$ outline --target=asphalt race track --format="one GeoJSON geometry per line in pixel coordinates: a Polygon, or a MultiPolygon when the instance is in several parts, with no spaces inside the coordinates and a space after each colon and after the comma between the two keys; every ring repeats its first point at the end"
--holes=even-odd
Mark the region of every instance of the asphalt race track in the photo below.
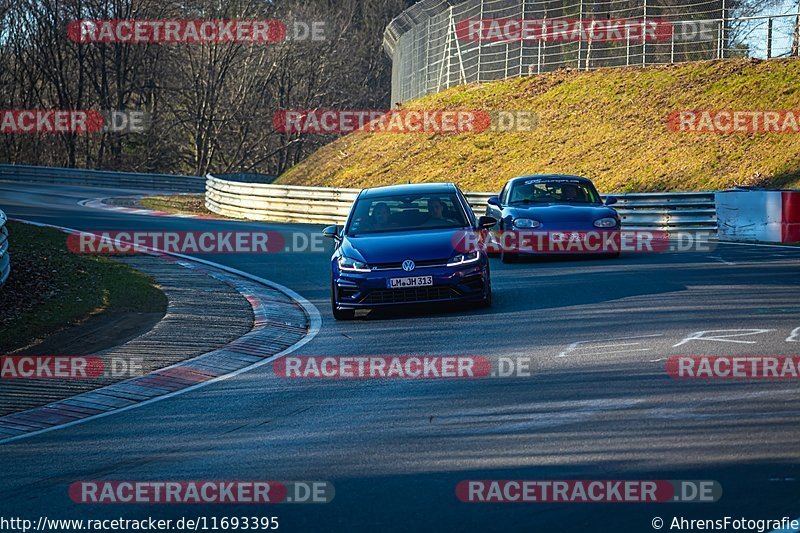
{"type": "MultiPolygon", "coordinates": [[[[653,517],[718,518],[726,516],[765,519],[800,516],[800,390],[797,380],[678,380],[665,373],[666,358],[676,355],[800,355],[800,248],[721,245],[707,252],[624,255],[620,259],[536,262],[508,265],[492,259],[494,303],[490,310],[415,310],[335,323],[329,311],[329,253],[211,255],[202,257],[287,286],[315,304],[322,316],[321,332],[293,355],[471,355],[491,357],[533,357],[535,369],[529,378],[462,380],[287,380],[275,376],[270,365],[161,402],[0,446],[0,516],[63,518],[279,516],[281,531],[653,531],[653,517]],[[328,480],[336,487],[336,498],[329,504],[272,506],[80,505],[69,500],[66,488],[74,481],[98,479],[141,480],[328,480]],[[472,479],[612,479],[717,480],[724,492],[717,503],[526,503],[476,504],[459,502],[454,494],[457,483],[472,479]]],[[[121,190],[0,183],[0,206],[10,217],[86,230],[272,229],[318,233],[318,227],[130,215],[79,206],[79,200],[127,194],[121,190]]]]}

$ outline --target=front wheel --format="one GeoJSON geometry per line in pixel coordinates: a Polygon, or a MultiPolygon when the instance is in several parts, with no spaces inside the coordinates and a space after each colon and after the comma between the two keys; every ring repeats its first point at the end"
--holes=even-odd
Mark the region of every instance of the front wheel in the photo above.
{"type": "Polygon", "coordinates": [[[338,309],[336,304],[335,295],[335,286],[332,282],[331,287],[331,308],[334,319],[338,321],[353,320],[355,316],[355,310],[351,309],[338,309]]]}

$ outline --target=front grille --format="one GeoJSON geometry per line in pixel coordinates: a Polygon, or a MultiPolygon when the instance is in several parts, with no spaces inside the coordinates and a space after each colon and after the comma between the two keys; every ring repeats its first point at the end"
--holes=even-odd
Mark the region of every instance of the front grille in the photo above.
{"type": "MultiPolygon", "coordinates": [[[[437,259],[433,260],[415,261],[415,269],[422,268],[444,266],[448,263],[449,259],[437,259]]],[[[402,270],[402,262],[393,262],[391,263],[384,263],[370,264],[373,270],[390,270],[394,269],[398,270],[402,270]]]]}
{"type": "Polygon", "coordinates": [[[451,287],[437,287],[422,287],[402,289],[388,289],[371,291],[364,299],[362,303],[369,304],[392,303],[405,303],[421,301],[440,300],[455,298],[460,296],[459,292],[451,287]]]}

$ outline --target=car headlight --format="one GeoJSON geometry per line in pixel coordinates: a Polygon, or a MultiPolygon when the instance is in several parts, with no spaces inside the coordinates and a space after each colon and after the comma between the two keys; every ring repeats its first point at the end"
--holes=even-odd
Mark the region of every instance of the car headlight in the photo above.
{"type": "Polygon", "coordinates": [[[456,255],[447,263],[447,266],[459,266],[474,263],[478,261],[480,257],[480,251],[474,251],[468,253],[456,255]]]}
{"type": "Polygon", "coordinates": [[[513,221],[514,227],[521,229],[531,229],[538,228],[541,224],[540,222],[532,219],[518,218],[513,221]]]}
{"type": "Polygon", "coordinates": [[[599,219],[594,222],[594,226],[598,228],[611,228],[616,227],[618,223],[617,219],[609,217],[599,219]]]}
{"type": "Polygon", "coordinates": [[[371,272],[370,266],[365,263],[343,256],[338,259],[338,266],[341,271],[350,272],[371,272]]]}

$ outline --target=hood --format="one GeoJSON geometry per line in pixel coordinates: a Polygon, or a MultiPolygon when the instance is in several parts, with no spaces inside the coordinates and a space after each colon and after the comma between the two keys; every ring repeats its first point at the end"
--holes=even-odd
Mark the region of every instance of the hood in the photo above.
{"type": "Polygon", "coordinates": [[[586,223],[591,225],[595,220],[606,217],[618,217],[617,212],[609,207],[597,204],[574,205],[570,204],[544,204],[546,205],[513,206],[506,209],[504,214],[513,218],[531,218],[544,224],[549,223],[576,223],[581,224],[586,223]]]}
{"type": "Polygon", "coordinates": [[[367,264],[401,262],[407,259],[411,259],[418,262],[443,259],[449,259],[456,254],[456,248],[465,231],[462,227],[453,229],[404,232],[392,232],[369,235],[347,236],[343,240],[340,252],[349,257],[366,262],[367,264]]]}

